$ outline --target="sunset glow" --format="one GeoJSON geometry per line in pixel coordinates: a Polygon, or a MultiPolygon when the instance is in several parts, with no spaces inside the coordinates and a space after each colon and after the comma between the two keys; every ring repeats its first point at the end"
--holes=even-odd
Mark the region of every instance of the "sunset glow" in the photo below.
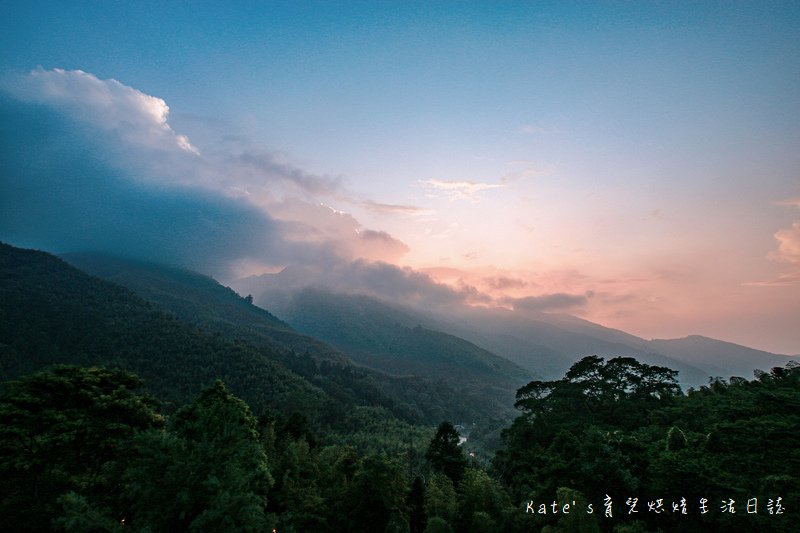
{"type": "MultiPolygon", "coordinates": [[[[237,12],[213,5],[136,3],[113,13],[109,3],[44,8],[33,2],[0,19],[3,167],[21,171],[3,176],[0,241],[58,252],[97,249],[183,263],[229,283],[237,278],[297,266],[318,271],[316,282],[334,284],[362,266],[388,264],[411,279],[431,278],[459,295],[456,303],[571,314],[650,339],[701,334],[783,354],[800,354],[800,4],[795,2],[651,4],[496,3],[315,3],[273,2],[237,12]],[[176,27],[151,26],[154,17],[176,27]]],[[[388,286],[364,276],[365,290],[378,294],[388,286]]]]}

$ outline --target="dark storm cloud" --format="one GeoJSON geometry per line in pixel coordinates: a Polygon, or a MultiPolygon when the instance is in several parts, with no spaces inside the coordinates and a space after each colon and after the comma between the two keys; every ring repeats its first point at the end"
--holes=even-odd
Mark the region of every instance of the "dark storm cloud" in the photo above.
{"type": "Polygon", "coordinates": [[[139,180],[112,164],[102,142],[96,141],[86,127],[45,106],[0,97],[0,239],[16,245],[36,247],[55,252],[65,252],[90,250],[184,265],[211,273],[221,273],[229,261],[246,257],[277,263],[291,259],[324,260],[333,253],[322,246],[313,247],[285,242],[281,237],[281,223],[271,218],[263,211],[244,202],[204,190],[158,184],[158,179],[139,180]]]}
{"type": "Polygon", "coordinates": [[[249,143],[246,139],[210,142],[200,150],[186,136],[175,131],[169,121],[170,109],[165,101],[109,78],[104,80],[84,71],[37,68],[27,74],[0,76],[0,160],[2,203],[0,238],[16,244],[60,252],[90,250],[178,264],[225,277],[241,265],[273,267],[291,264],[327,264],[359,258],[392,261],[409,250],[405,244],[385,233],[364,228],[354,217],[320,204],[320,198],[345,197],[341,178],[315,175],[283,161],[281,155],[249,143]]]}

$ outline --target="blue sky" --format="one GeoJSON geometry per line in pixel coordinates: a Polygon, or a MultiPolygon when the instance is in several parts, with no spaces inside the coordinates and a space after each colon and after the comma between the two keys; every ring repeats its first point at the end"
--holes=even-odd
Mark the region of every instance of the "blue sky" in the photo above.
{"type": "MultiPolygon", "coordinates": [[[[77,123],[87,146],[65,143],[62,151],[101,150],[111,168],[142,186],[194,189],[187,198],[199,210],[240,202],[234,211],[249,220],[262,216],[275,236],[254,238],[209,262],[219,277],[271,271],[295,262],[378,260],[428,275],[459,290],[474,288],[485,302],[554,294],[591,295],[580,308],[560,309],[651,338],[699,333],[784,352],[800,353],[800,336],[792,318],[800,314],[800,6],[797,2],[435,2],[301,2],[209,3],[9,2],[0,7],[0,67],[9,107],[39,104],[77,123]],[[147,139],[123,128],[144,127],[122,114],[142,112],[129,102],[138,93],[164,100],[168,130],[147,128],[147,139]],[[109,89],[116,119],[113,125],[90,91],[109,89]],[[240,250],[283,241],[281,252],[244,254],[240,250]],[[200,154],[193,159],[172,144],[183,135],[200,154]],[[517,280],[500,291],[496,279],[517,280]],[[166,156],[161,141],[178,150],[166,156]]],[[[29,245],[60,242],[40,224],[30,231],[22,210],[5,227],[6,239],[29,245]]],[[[132,232],[154,232],[156,222],[132,232]]]]}

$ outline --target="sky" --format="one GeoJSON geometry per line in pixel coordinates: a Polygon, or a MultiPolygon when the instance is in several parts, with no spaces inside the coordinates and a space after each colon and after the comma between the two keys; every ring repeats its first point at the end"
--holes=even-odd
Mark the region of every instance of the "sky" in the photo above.
{"type": "Polygon", "coordinates": [[[480,305],[571,314],[650,339],[701,334],[779,353],[800,354],[800,6],[795,2],[172,2],[31,2],[0,4],[0,241],[57,252],[95,250],[187,265],[225,281],[291,268],[306,280],[423,305],[480,305]]]}

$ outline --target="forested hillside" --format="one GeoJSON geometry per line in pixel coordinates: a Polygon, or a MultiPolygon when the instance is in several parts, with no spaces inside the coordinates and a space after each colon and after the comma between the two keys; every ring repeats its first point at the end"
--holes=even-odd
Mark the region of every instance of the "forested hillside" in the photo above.
{"type": "MultiPolygon", "coordinates": [[[[564,373],[577,358],[590,353],[610,357],[622,355],[636,357],[651,364],[666,366],[679,370],[679,382],[683,388],[701,386],[712,376],[751,375],[755,368],[767,369],[788,362],[787,357],[749,349],[750,366],[743,374],[739,347],[708,338],[709,357],[704,357],[681,350],[679,340],[655,344],[638,337],[565,314],[519,311],[500,307],[456,306],[445,311],[401,305],[364,294],[351,294],[303,286],[301,273],[288,268],[278,273],[246,278],[233,282],[239,290],[253,293],[256,303],[267,306],[277,315],[297,329],[328,342],[352,354],[358,360],[381,369],[413,368],[429,360],[416,354],[428,344],[436,345],[445,354],[450,349],[446,346],[439,346],[438,339],[415,337],[409,334],[416,326],[467,342],[471,347],[471,359],[479,365],[489,359],[500,357],[504,375],[514,376],[521,370],[535,377],[556,378],[564,373]],[[727,352],[732,352],[737,359],[728,364],[727,352]],[[414,346],[410,353],[404,349],[414,346]],[[674,357],[671,348],[677,348],[674,357]]],[[[490,371],[482,377],[493,378],[490,371]]]]}
{"type": "MultiPolygon", "coordinates": [[[[498,415],[506,415],[511,412],[514,391],[535,375],[513,363],[461,338],[438,330],[431,320],[365,296],[337,294],[321,290],[306,289],[295,294],[276,311],[298,330],[325,341],[345,352],[357,363],[395,375],[429,376],[447,385],[458,392],[460,401],[469,402],[470,397],[478,397],[498,415]]],[[[485,417],[476,412],[464,421],[484,421],[485,417]]]]}
{"type": "MultiPolygon", "coordinates": [[[[561,379],[529,382],[516,392],[518,416],[507,428],[491,466],[473,461],[445,410],[463,398],[443,385],[436,393],[405,403],[399,400],[431,390],[438,382],[394,377],[353,366],[344,354],[302,334],[210,279],[185,271],[122,261],[106,274],[135,288],[144,299],[119,285],[94,278],[47,254],[0,245],[0,474],[0,531],[219,531],[410,532],[520,532],[795,531],[800,498],[800,366],[793,364],[757,374],[756,380],[715,380],[684,395],[672,369],[622,357],[587,356],[575,362],[561,379]]],[[[459,405],[467,417],[471,404],[459,405]]]]}
{"type": "Polygon", "coordinates": [[[631,358],[604,359],[593,355],[575,363],[561,380],[531,382],[518,391],[517,406],[523,413],[503,435],[507,446],[497,454],[493,467],[516,502],[532,502],[535,530],[562,531],[612,531],[664,531],[796,531],[800,488],[800,366],[794,363],[758,374],[757,380],[716,380],[683,396],[675,383],[675,370],[643,364],[631,358]],[[579,523],[575,516],[539,511],[542,503],[549,505],[554,500],[570,504],[574,499],[583,511],[591,504],[596,512],[579,523]],[[606,516],[606,502],[612,507],[606,516]]]}
{"type": "Polygon", "coordinates": [[[163,413],[135,375],[122,371],[61,365],[3,385],[0,399],[0,529],[12,531],[219,531],[410,532],[522,532],[795,531],[798,496],[799,366],[777,368],[754,381],[718,382],[684,397],[676,387],[673,371],[622,358],[587,357],[575,364],[561,381],[531,382],[518,392],[522,414],[505,434],[507,445],[488,472],[470,463],[458,443],[459,435],[450,423],[441,423],[434,437],[419,443],[424,453],[373,450],[365,453],[343,444],[321,444],[326,435],[310,428],[301,416],[280,417],[268,411],[259,418],[219,380],[174,413],[163,413]]]}
{"type": "Polygon", "coordinates": [[[172,404],[183,404],[203,386],[218,378],[223,379],[258,410],[268,406],[295,407],[303,413],[320,412],[325,404],[324,393],[253,348],[242,343],[229,342],[219,337],[197,331],[142,300],[123,287],[88,276],[47,253],[19,249],[2,244],[0,248],[0,337],[2,344],[2,379],[12,379],[55,363],[114,366],[137,372],[161,399],[172,404]]]}
{"type": "Polygon", "coordinates": [[[266,355],[335,397],[345,394],[354,401],[385,406],[402,418],[433,426],[445,419],[478,424],[483,431],[497,427],[497,420],[509,421],[512,414],[514,390],[532,376],[515,365],[463,340],[428,329],[398,326],[397,322],[386,318],[386,305],[369,313],[353,314],[352,307],[334,306],[322,311],[317,308],[306,309],[302,325],[317,325],[301,333],[211,278],[183,269],[93,254],[72,254],[66,257],[70,263],[91,274],[122,285],[159,308],[172,314],[182,322],[231,340],[240,341],[265,351],[266,355]],[[381,349],[375,349],[375,342],[387,344],[381,349]],[[353,342],[335,342],[342,339],[362,340],[353,342]],[[317,339],[331,342],[335,348],[317,339]]]}
{"type": "MultiPolygon", "coordinates": [[[[409,431],[427,433],[422,427],[412,431],[411,424],[420,424],[426,415],[417,406],[392,399],[378,387],[372,377],[345,363],[316,363],[308,354],[297,355],[281,346],[255,345],[183,322],[138,297],[125,288],[87,275],[49,254],[0,245],[0,349],[2,353],[0,376],[3,380],[12,379],[52,364],[100,365],[133,371],[144,379],[150,391],[171,410],[184,404],[216,379],[221,379],[259,414],[271,409],[288,416],[295,412],[308,418],[314,426],[331,432],[331,436],[369,447],[371,439],[365,434],[365,427],[382,427],[388,438],[400,441],[409,431]],[[282,363],[290,355],[297,357],[297,366],[304,366],[314,379],[305,378],[282,363]]],[[[437,404],[430,410],[442,418],[445,410],[437,404]]],[[[253,310],[258,315],[266,314],[261,310],[253,310]]]]}

